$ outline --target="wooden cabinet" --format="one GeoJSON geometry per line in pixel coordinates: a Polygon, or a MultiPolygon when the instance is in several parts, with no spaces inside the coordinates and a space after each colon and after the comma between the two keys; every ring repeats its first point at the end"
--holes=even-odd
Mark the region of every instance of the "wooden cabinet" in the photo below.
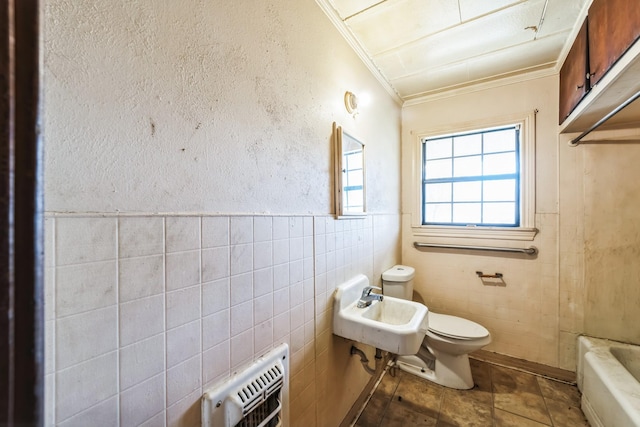
{"type": "Polygon", "coordinates": [[[589,89],[587,78],[588,72],[588,59],[587,21],[585,20],[576,38],[560,71],[560,85],[559,92],[560,96],[559,119],[559,123],[562,123],[584,97],[589,89]]]}
{"type": "Polygon", "coordinates": [[[594,0],[589,9],[587,19],[583,24],[560,71],[560,90],[559,123],[562,124],[580,102],[588,93],[606,74],[611,68],[640,37],[640,0],[594,0]]]}
{"type": "Polygon", "coordinates": [[[591,76],[591,86],[595,85],[638,38],[640,34],[640,2],[636,0],[594,0],[589,9],[588,16],[589,60],[589,69],[591,76]]]}

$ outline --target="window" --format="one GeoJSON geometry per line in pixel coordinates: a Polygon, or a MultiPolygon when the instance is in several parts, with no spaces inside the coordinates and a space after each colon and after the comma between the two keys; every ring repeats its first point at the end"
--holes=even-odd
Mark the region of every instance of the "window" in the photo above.
{"type": "Polygon", "coordinates": [[[415,201],[412,218],[413,234],[446,238],[451,237],[515,240],[533,240],[537,231],[534,226],[535,210],[535,138],[534,125],[535,113],[525,116],[510,116],[490,122],[467,123],[461,126],[452,126],[416,134],[414,181],[415,185],[415,201]]]}
{"type": "Polygon", "coordinates": [[[423,196],[422,225],[499,226],[516,227],[520,225],[519,205],[520,185],[519,165],[520,125],[512,125],[508,127],[451,135],[422,138],[423,168],[423,196]]]}

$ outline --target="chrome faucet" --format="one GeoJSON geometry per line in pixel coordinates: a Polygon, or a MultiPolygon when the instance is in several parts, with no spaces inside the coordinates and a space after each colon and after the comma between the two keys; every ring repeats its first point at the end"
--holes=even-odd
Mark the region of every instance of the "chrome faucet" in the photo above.
{"type": "Polygon", "coordinates": [[[381,294],[372,293],[372,290],[376,289],[377,290],[382,291],[382,289],[378,287],[372,286],[368,286],[363,289],[361,297],[357,304],[357,308],[363,308],[367,307],[371,305],[373,301],[377,300],[378,301],[383,301],[383,295],[381,294]]]}

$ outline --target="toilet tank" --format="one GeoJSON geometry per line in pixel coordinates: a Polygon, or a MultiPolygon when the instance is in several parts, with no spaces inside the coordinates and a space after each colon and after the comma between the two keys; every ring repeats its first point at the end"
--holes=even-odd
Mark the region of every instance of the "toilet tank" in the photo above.
{"type": "Polygon", "coordinates": [[[413,267],[401,265],[396,265],[382,273],[383,295],[409,300],[412,300],[413,292],[413,279],[415,275],[415,270],[413,267]]]}

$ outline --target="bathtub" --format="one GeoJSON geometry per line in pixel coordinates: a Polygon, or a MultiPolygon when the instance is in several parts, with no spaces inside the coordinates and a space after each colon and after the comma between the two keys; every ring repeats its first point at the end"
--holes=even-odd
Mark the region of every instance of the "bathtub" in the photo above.
{"type": "Polygon", "coordinates": [[[640,426],[640,346],[626,344],[608,340],[581,336],[578,340],[578,352],[577,377],[578,387],[582,393],[582,410],[592,427],[615,427],[640,426]]]}

